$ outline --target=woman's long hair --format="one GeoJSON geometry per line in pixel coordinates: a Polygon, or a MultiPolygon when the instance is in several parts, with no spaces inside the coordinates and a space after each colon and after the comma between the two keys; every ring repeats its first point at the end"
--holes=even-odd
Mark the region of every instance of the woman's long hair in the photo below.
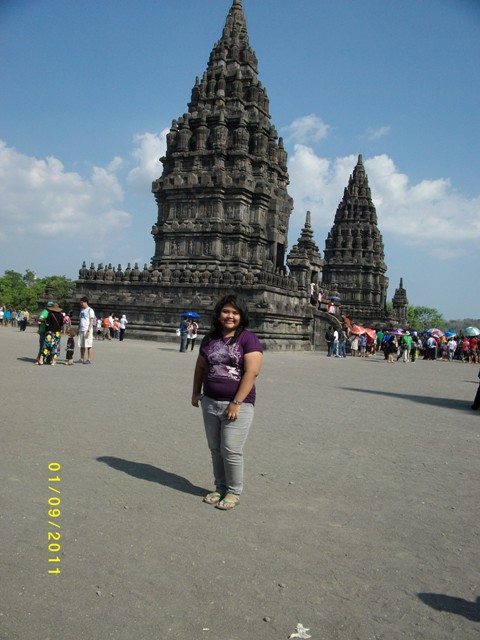
{"type": "Polygon", "coordinates": [[[240,314],[240,322],[238,327],[236,330],[232,341],[235,341],[242,331],[249,326],[249,318],[248,309],[245,301],[234,293],[230,293],[223,296],[216,304],[212,313],[211,330],[207,337],[208,341],[222,334],[222,325],[220,321],[220,313],[223,307],[229,305],[235,308],[240,314]]]}

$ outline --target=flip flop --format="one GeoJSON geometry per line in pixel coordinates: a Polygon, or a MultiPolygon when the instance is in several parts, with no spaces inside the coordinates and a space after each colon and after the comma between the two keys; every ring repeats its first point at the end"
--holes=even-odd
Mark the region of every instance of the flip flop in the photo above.
{"type": "Polygon", "coordinates": [[[239,497],[232,495],[227,495],[222,499],[215,505],[217,509],[224,510],[231,510],[236,507],[239,503],[239,497]]]}
{"type": "Polygon", "coordinates": [[[215,491],[208,494],[203,498],[203,502],[207,503],[208,504],[218,504],[223,497],[220,493],[215,491]]]}

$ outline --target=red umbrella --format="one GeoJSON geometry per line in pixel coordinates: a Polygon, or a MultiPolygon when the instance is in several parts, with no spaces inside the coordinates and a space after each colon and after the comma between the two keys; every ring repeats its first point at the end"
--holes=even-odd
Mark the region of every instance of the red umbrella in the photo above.
{"type": "Polygon", "coordinates": [[[357,335],[361,335],[365,333],[366,331],[367,330],[363,327],[358,325],[353,325],[350,330],[351,332],[357,335]]]}
{"type": "Polygon", "coordinates": [[[365,331],[366,334],[373,340],[377,339],[377,335],[375,331],[374,330],[370,328],[366,328],[365,331]]]}

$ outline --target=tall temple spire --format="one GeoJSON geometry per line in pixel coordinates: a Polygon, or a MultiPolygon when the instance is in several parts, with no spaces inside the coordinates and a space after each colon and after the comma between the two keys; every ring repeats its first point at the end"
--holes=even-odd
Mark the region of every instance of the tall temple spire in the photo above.
{"type": "MultiPolygon", "coordinates": [[[[151,230],[155,240],[155,253],[151,264],[161,272],[187,268],[191,271],[230,272],[238,282],[249,273],[249,279],[261,273],[284,273],[288,227],[293,204],[288,192],[287,155],[270,118],[268,93],[258,78],[258,60],[249,43],[245,14],[240,0],[233,0],[220,38],[212,48],[204,75],[195,79],[187,112],[173,121],[168,135],[162,175],[152,186],[158,206],[158,220],[151,230]]],[[[291,276],[287,286],[296,284],[291,276]]]]}
{"type": "Polygon", "coordinates": [[[334,223],[328,235],[325,246],[323,277],[324,288],[337,290],[342,300],[342,310],[360,320],[374,319],[378,321],[385,317],[388,280],[385,276],[386,270],[383,240],[377,225],[377,216],[361,153],[336,212],[334,223]]]}

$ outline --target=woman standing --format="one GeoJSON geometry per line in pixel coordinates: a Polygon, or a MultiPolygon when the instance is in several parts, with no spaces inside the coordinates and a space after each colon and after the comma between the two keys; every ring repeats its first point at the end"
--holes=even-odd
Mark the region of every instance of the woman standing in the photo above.
{"type": "Polygon", "coordinates": [[[389,363],[395,363],[394,356],[398,356],[398,347],[399,349],[397,337],[393,334],[387,344],[387,354],[388,352],[387,361],[389,363]]]}
{"type": "Polygon", "coordinates": [[[122,314],[122,315],[119,322],[119,332],[120,330],[119,337],[119,341],[123,341],[126,328],[128,321],[125,314],[122,314]]]}
{"type": "Polygon", "coordinates": [[[55,303],[48,307],[48,315],[45,320],[45,327],[46,331],[45,336],[42,353],[39,364],[45,364],[54,365],[60,351],[61,332],[63,325],[63,316],[61,308],[55,303]]]}
{"type": "Polygon", "coordinates": [[[193,319],[189,322],[188,327],[187,348],[187,352],[190,345],[192,352],[194,349],[195,342],[197,338],[198,334],[198,325],[193,319]]]}
{"type": "Polygon", "coordinates": [[[234,294],[225,295],[217,304],[213,312],[211,331],[203,338],[196,364],[193,382],[192,405],[196,407],[201,403],[207,442],[212,456],[215,490],[204,497],[205,502],[223,510],[230,510],[238,505],[243,486],[243,449],[254,415],[255,393],[255,380],[261,370],[263,349],[256,335],[246,329],[249,324],[248,311],[245,303],[234,294]]]}

